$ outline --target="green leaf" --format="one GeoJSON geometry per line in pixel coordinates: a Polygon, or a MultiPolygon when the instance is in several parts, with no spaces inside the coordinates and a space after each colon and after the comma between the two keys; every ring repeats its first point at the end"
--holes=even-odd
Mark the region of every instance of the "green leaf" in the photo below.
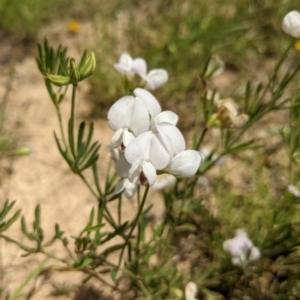
{"type": "Polygon", "coordinates": [[[35,216],[36,224],[37,228],[40,227],[41,221],[41,211],[39,203],[36,207],[35,212],[35,216]]]}
{"type": "Polygon", "coordinates": [[[88,149],[90,145],[93,135],[94,129],[94,124],[92,123],[90,123],[89,132],[88,137],[86,143],[86,148],[88,149]]]}
{"type": "Polygon", "coordinates": [[[114,269],[110,271],[110,274],[111,278],[115,284],[117,280],[117,277],[118,269],[114,269]]]}
{"type": "Polygon", "coordinates": [[[78,133],[77,148],[78,153],[79,151],[79,149],[81,146],[84,134],[85,128],[85,122],[81,122],[78,133]]]}
{"type": "Polygon", "coordinates": [[[17,220],[20,215],[21,211],[21,209],[19,210],[14,214],[12,218],[11,218],[6,222],[5,226],[1,228],[1,231],[5,231],[6,230],[17,220]]]}
{"type": "Polygon", "coordinates": [[[97,165],[95,162],[92,166],[94,181],[95,184],[98,192],[100,196],[101,194],[102,196],[101,186],[100,188],[99,179],[97,167],[97,165]]]}
{"type": "Polygon", "coordinates": [[[128,221],[127,221],[120,226],[116,228],[114,232],[107,234],[105,239],[101,241],[102,244],[110,240],[116,236],[121,234],[126,230],[128,223],[128,221]]]}
{"type": "Polygon", "coordinates": [[[224,297],[220,294],[214,291],[212,291],[206,288],[202,287],[201,288],[201,292],[205,295],[209,297],[209,299],[214,300],[224,299],[224,297]]]}
{"type": "Polygon", "coordinates": [[[69,146],[74,158],[75,158],[76,154],[75,156],[74,138],[73,133],[73,128],[74,124],[72,119],[69,119],[68,126],[68,132],[69,146]]]}
{"type": "MultiPolygon", "coordinates": [[[[96,154],[93,154],[84,166],[83,165],[80,169],[81,172],[86,169],[93,165],[97,160],[98,160],[99,156],[98,154],[94,155],[96,154]]],[[[99,151],[100,145],[99,148],[95,150],[95,153],[99,151]]]]}
{"type": "Polygon", "coordinates": [[[10,205],[8,200],[6,200],[4,204],[4,206],[1,212],[0,213],[0,222],[2,222],[5,218],[13,206],[14,206],[15,202],[14,200],[10,205]]]}
{"type": "Polygon", "coordinates": [[[105,257],[110,254],[123,248],[124,247],[124,243],[120,244],[118,244],[110,247],[104,250],[100,255],[103,255],[105,257]]]}
{"type": "Polygon", "coordinates": [[[184,232],[186,231],[191,232],[195,232],[197,231],[197,227],[193,224],[189,223],[185,223],[181,225],[176,227],[175,230],[175,232],[184,232]]]}
{"type": "Polygon", "coordinates": [[[89,257],[87,258],[85,258],[81,263],[79,266],[77,266],[78,269],[82,269],[86,267],[92,263],[93,261],[93,259],[89,257]]]}
{"type": "Polygon", "coordinates": [[[87,227],[84,231],[90,232],[95,231],[104,227],[105,225],[103,222],[102,224],[94,225],[96,226],[87,227]]]}
{"type": "Polygon", "coordinates": [[[34,239],[35,241],[35,239],[32,233],[29,233],[28,229],[27,228],[26,222],[24,216],[22,216],[21,221],[21,227],[22,231],[27,238],[33,241],[34,239]]]}
{"type": "MultiPolygon", "coordinates": [[[[84,164],[88,158],[92,157],[92,154],[97,153],[99,150],[101,146],[100,144],[99,146],[97,141],[93,143],[89,150],[85,152],[85,153],[82,157],[80,161],[80,165],[84,164]]],[[[86,149],[88,149],[88,145],[86,145],[86,149]]]]}

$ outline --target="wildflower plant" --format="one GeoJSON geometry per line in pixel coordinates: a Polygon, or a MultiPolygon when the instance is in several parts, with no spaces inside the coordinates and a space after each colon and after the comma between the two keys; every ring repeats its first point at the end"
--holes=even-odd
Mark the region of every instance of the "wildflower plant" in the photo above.
{"type": "MultiPolygon", "coordinates": [[[[290,161],[290,170],[299,150],[299,102],[298,91],[292,96],[285,93],[288,85],[300,70],[299,63],[286,71],[282,70],[294,42],[292,41],[276,64],[267,81],[246,84],[244,96],[240,99],[218,97],[218,90],[209,91],[211,77],[220,75],[225,65],[217,56],[207,58],[199,75],[201,88],[197,97],[193,117],[192,146],[188,147],[180,126],[180,116],[170,110],[164,110],[152,91],[166,84],[169,76],[166,70],[160,68],[147,71],[147,64],[143,58],[133,58],[127,53],[123,53],[113,67],[122,74],[122,82],[127,93],[119,96],[109,110],[107,116],[108,125],[113,132],[110,145],[106,145],[111,158],[104,183],[100,178],[98,168],[100,141],[95,140],[93,123],[81,122],[77,129],[75,122],[78,84],[92,76],[98,66],[94,53],[83,52],[79,62],[69,56],[66,48],[60,47],[53,49],[46,40],[38,49],[37,64],[58,117],[59,131],[54,133],[54,140],[62,157],[75,175],[80,177],[95,200],[85,227],[71,238],[56,223],[54,235],[49,238],[44,235],[42,220],[42,207],[37,206],[34,213],[35,219],[31,228],[27,223],[25,216],[21,216],[21,226],[25,239],[20,242],[3,233],[20,217],[21,211],[11,212],[15,203],[7,201],[0,213],[0,237],[19,246],[24,252],[24,256],[40,253],[65,265],[55,270],[77,270],[85,274],[84,283],[94,278],[113,289],[118,290],[123,279],[129,280],[128,284],[134,293],[133,299],[198,299],[202,297],[221,299],[228,296],[237,298],[254,290],[253,282],[261,282],[263,274],[285,270],[297,273],[291,264],[300,264],[299,257],[293,255],[300,245],[298,220],[294,211],[289,211],[285,206],[295,206],[295,201],[285,191],[277,194],[280,200],[265,208],[264,203],[272,197],[271,193],[261,200],[259,214],[248,218],[247,211],[240,212],[241,217],[228,213],[233,225],[251,227],[251,231],[247,229],[252,242],[245,230],[238,230],[234,238],[226,239],[233,233],[226,226],[226,218],[218,208],[219,217],[215,217],[203,204],[208,196],[201,193],[200,184],[205,176],[226,157],[261,148],[250,130],[267,114],[283,110],[290,111],[289,124],[282,129],[281,133],[290,161]],[[147,200],[151,188],[160,190],[164,201],[164,214],[159,223],[148,225],[151,208],[147,200]],[[122,217],[123,196],[137,202],[136,209],[130,220],[124,221],[122,217]],[[71,88],[70,114],[67,129],[59,109],[67,94],[71,88]],[[67,258],[54,255],[49,249],[55,241],[60,242],[68,254],[67,258]],[[117,203],[117,217],[112,213],[109,206],[113,202],[117,203]],[[205,149],[205,142],[209,139],[213,145],[203,154],[200,149],[205,149]],[[188,260],[189,267],[180,269],[179,263],[188,260]],[[213,130],[218,130],[219,136],[213,139],[213,130]],[[151,235],[146,237],[146,227],[150,227],[151,235]],[[118,257],[117,262],[110,260],[113,254],[118,257]],[[158,259],[156,263],[150,262],[153,255],[158,259]],[[92,174],[91,181],[86,175],[88,171],[92,174]],[[119,240],[111,246],[113,240],[119,240]]],[[[298,27],[297,13],[284,17],[283,30],[294,37],[298,27]]],[[[43,264],[36,272],[40,274],[52,268],[43,264]]],[[[286,287],[279,286],[281,290],[286,291],[286,287]]]]}

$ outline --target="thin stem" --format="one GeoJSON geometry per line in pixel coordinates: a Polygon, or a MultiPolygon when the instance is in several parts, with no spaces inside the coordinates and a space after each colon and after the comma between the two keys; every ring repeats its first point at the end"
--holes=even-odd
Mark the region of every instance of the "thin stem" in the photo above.
{"type": "Polygon", "coordinates": [[[121,193],[118,198],[118,224],[121,225],[121,214],[122,200],[122,193],[121,193]]]}
{"type": "Polygon", "coordinates": [[[74,158],[75,158],[75,151],[74,134],[74,127],[75,109],[75,105],[76,95],[77,85],[73,84],[72,92],[71,105],[71,112],[69,134],[69,141],[70,145],[69,145],[74,158]]]}
{"type": "Polygon", "coordinates": [[[99,200],[99,196],[96,192],[92,187],[85,177],[80,171],[78,174],[79,176],[83,181],[90,191],[93,196],[98,200],[99,200]]]}
{"type": "Polygon", "coordinates": [[[38,252],[45,254],[43,255],[45,255],[49,258],[51,258],[63,263],[67,265],[68,266],[70,266],[67,260],[63,259],[60,258],[52,254],[47,252],[42,249],[38,252]]]}
{"type": "Polygon", "coordinates": [[[99,276],[95,271],[86,269],[83,269],[83,272],[87,273],[85,274],[89,274],[89,275],[94,277],[106,285],[115,290],[116,288],[117,287],[113,285],[108,282],[99,276]]]}
{"type": "Polygon", "coordinates": [[[121,254],[120,254],[118,266],[120,266],[123,258],[123,256],[125,249],[126,245],[130,244],[129,243],[129,240],[136,226],[143,209],[147,196],[149,189],[149,185],[147,185],[147,186],[144,193],[142,201],[140,205],[136,216],[131,225],[131,228],[129,233],[126,238],[124,246],[121,251],[121,254]]]}
{"type": "Polygon", "coordinates": [[[204,127],[201,133],[201,135],[196,145],[195,149],[198,150],[199,150],[199,148],[201,145],[206,134],[208,130],[208,128],[206,127],[204,127]]]}
{"type": "MultiPolygon", "coordinates": [[[[81,178],[92,194],[99,202],[100,203],[101,196],[99,196],[89,183],[85,177],[82,173],[78,173],[79,177],[81,178]]],[[[115,230],[117,227],[113,218],[106,206],[104,203],[104,210],[106,214],[103,213],[103,215],[105,218],[115,230]]],[[[99,207],[98,208],[99,210],[99,207]]]]}
{"type": "Polygon", "coordinates": [[[0,234],[0,238],[2,238],[17,245],[22,249],[28,252],[33,252],[36,250],[34,249],[29,247],[9,237],[3,234],[0,234]]]}
{"type": "Polygon", "coordinates": [[[73,259],[75,262],[76,260],[73,254],[69,248],[68,245],[63,244],[68,253],[72,260],[73,259]]]}
{"type": "Polygon", "coordinates": [[[66,141],[63,125],[62,118],[59,105],[57,105],[56,107],[55,105],[57,113],[59,122],[60,129],[63,142],[64,145],[66,150],[68,149],[68,147],[66,141]]]}

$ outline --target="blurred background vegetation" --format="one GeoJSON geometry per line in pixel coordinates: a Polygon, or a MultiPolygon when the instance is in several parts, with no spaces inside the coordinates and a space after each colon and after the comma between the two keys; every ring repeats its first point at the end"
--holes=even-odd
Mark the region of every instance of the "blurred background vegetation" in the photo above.
{"type": "MultiPolygon", "coordinates": [[[[205,63],[210,55],[216,54],[225,62],[227,71],[235,75],[229,87],[224,91],[222,96],[242,96],[245,79],[260,78],[262,70],[266,70],[270,62],[278,57],[286,46],[289,40],[281,31],[281,20],[286,12],[297,7],[296,1],[248,0],[244,1],[230,0],[225,2],[220,0],[208,1],[195,0],[185,1],[137,1],[128,0],[120,1],[115,0],[109,1],[93,0],[89,1],[43,0],[0,0],[0,25],[2,38],[9,37],[17,40],[16,47],[20,43],[28,50],[27,45],[34,48],[41,25],[62,22],[61,30],[66,32],[68,22],[74,19],[79,26],[78,35],[82,39],[86,34],[84,25],[87,21],[93,25],[93,38],[86,43],[96,54],[98,65],[96,73],[91,80],[91,99],[95,105],[93,110],[94,116],[105,115],[106,108],[123,93],[119,73],[111,71],[112,66],[118,59],[120,54],[125,51],[130,53],[133,57],[143,57],[149,63],[148,69],[159,67],[166,68],[171,76],[167,86],[156,93],[158,98],[162,98],[166,106],[174,107],[176,103],[179,112],[184,108],[193,106],[194,100],[200,89],[199,75],[205,63]]],[[[183,111],[183,118],[188,118],[183,111]]]]}

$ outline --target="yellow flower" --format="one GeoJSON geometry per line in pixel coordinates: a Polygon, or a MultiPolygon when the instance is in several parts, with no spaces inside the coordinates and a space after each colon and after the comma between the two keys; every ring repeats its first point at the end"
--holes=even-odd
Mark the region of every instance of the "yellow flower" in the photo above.
{"type": "Polygon", "coordinates": [[[300,41],[297,41],[294,46],[297,51],[300,51],[300,41]]]}
{"type": "Polygon", "coordinates": [[[78,33],[80,26],[78,22],[74,20],[70,20],[68,26],[68,30],[72,33],[78,33]]]}

